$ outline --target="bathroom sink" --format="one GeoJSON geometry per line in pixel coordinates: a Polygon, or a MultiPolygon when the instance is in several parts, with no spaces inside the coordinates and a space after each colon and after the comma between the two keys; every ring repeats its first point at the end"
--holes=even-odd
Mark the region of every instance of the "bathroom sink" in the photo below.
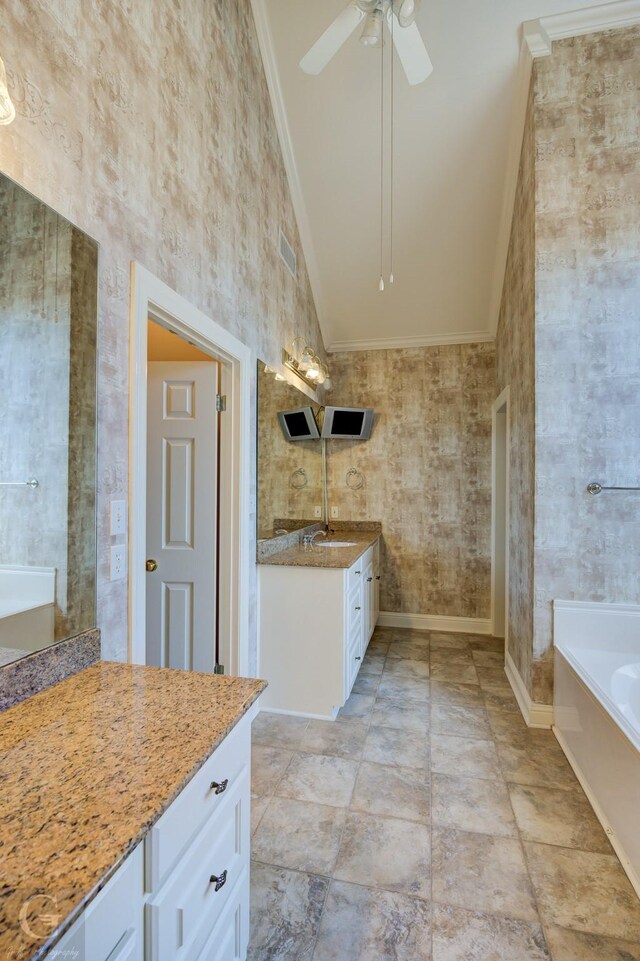
{"type": "Polygon", "coordinates": [[[323,541],[315,541],[313,546],[320,547],[350,547],[357,546],[355,542],[350,541],[330,540],[325,540],[323,541]]]}

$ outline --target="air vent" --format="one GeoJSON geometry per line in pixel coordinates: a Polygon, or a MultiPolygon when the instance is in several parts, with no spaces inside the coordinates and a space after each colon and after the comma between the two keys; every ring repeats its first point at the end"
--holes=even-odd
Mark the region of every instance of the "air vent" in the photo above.
{"type": "Polygon", "coordinates": [[[296,277],[296,268],[297,264],[295,252],[286,237],[281,228],[280,227],[279,238],[279,254],[287,268],[293,277],[296,277]]]}

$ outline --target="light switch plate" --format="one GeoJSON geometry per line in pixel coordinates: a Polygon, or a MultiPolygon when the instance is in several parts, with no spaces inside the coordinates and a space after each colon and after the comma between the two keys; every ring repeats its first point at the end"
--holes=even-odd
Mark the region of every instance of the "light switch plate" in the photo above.
{"type": "Polygon", "coordinates": [[[320,519],[322,516],[322,510],[321,506],[315,506],[314,509],[314,517],[320,519]]]}
{"type": "Polygon", "coordinates": [[[111,547],[110,552],[110,577],[111,581],[119,580],[125,578],[126,574],[126,545],[116,545],[111,547]]]}
{"type": "Polygon", "coordinates": [[[113,500],[111,503],[110,528],[110,532],[112,536],[120,535],[126,533],[126,502],[123,500],[113,500]]]}

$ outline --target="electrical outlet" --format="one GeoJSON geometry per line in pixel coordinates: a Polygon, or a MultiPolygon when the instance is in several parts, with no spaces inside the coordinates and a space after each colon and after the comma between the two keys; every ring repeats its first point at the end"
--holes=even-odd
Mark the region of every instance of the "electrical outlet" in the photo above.
{"type": "Polygon", "coordinates": [[[126,533],[126,502],[123,500],[115,500],[111,502],[110,529],[111,536],[121,535],[126,533]]]}
{"type": "Polygon", "coordinates": [[[322,515],[322,510],[321,506],[315,506],[314,509],[314,518],[316,518],[321,519],[322,515]]]}
{"type": "Polygon", "coordinates": [[[332,519],[338,519],[339,515],[339,512],[338,507],[334,506],[331,509],[330,515],[332,519]]]}
{"type": "Polygon", "coordinates": [[[111,552],[110,577],[111,581],[122,579],[126,576],[126,545],[116,545],[111,547],[111,552]]]}

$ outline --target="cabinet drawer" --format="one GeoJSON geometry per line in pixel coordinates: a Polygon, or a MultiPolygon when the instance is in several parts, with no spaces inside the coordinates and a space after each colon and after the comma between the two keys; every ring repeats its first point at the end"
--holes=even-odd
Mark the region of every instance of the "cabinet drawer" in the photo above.
{"type": "Polygon", "coordinates": [[[348,594],[360,585],[365,566],[363,563],[364,558],[360,557],[352,567],[347,570],[346,575],[346,592],[348,594]]]}
{"type": "Polygon", "coordinates": [[[144,952],[143,945],[142,905],[143,899],[143,868],[142,845],[139,845],[131,854],[72,927],[52,949],[51,957],[87,959],[91,961],[142,961],[144,952]]]}
{"type": "Polygon", "coordinates": [[[216,817],[209,820],[194,840],[159,892],[149,900],[145,908],[147,931],[149,961],[189,961],[196,958],[209,934],[220,917],[248,862],[249,826],[249,769],[246,764],[228,792],[223,808],[216,817]]]}
{"type": "Polygon", "coordinates": [[[247,871],[241,877],[230,897],[229,901],[221,915],[219,920],[198,957],[198,961],[245,961],[249,935],[249,877],[247,871]]]}
{"type": "Polygon", "coordinates": [[[359,583],[348,593],[346,603],[347,607],[346,626],[347,637],[349,640],[356,630],[361,630],[363,610],[362,599],[362,591],[359,583]]]}
{"type": "Polygon", "coordinates": [[[246,770],[250,762],[250,715],[246,715],[215,751],[149,832],[145,842],[145,876],[146,890],[152,894],[157,890],[192,838],[205,822],[224,806],[242,772],[246,770]]]}

